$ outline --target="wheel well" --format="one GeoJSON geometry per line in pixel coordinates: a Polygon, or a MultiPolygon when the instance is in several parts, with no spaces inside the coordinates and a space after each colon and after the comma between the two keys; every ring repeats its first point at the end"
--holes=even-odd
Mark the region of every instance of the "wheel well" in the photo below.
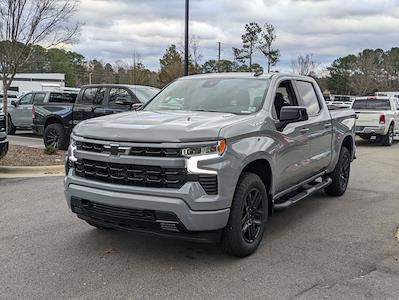
{"type": "Polygon", "coordinates": [[[56,123],[62,124],[62,123],[58,118],[52,117],[47,119],[46,119],[44,127],[45,129],[48,125],[56,123]]]}
{"type": "Polygon", "coordinates": [[[352,136],[346,136],[343,141],[342,144],[342,146],[345,146],[349,151],[352,156],[353,152],[353,140],[352,136]]]}
{"type": "Polygon", "coordinates": [[[268,161],[264,159],[260,159],[253,161],[247,165],[245,167],[242,172],[246,172],[253,173],[259,176],[264,184],[268,194],[268,196],[269,206],[268,204],[269,215],[271,215],[273,210],[272,202],[272,198],[270,193],[272,181],[272,174],[270,165],[268,161]]]}

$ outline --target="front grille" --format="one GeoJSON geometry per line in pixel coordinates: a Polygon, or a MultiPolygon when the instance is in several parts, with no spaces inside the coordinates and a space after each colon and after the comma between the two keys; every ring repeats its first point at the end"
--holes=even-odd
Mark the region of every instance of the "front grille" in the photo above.
{"type": "Polygon", "coordinates": [[[185,183],[187,179],[186,170],[181,168],[164,168],[156,166],[150,166],[126,164],[101,162],[83,159],[75,162],[75,169],[76,175],[105,182],[127,185],[166,188],[181,188],[185,183]]]}
{"type": "MultiPolygon", "coordinates": [[[[123,147],[119,147],[121,151],[119,153],[135,156],[159,157],[166,157],[171,158],[178,157],[182,157],[181,149],[175,148],[149,147],[123,147]]],[[[77,141],[76,146],[78,150],[93,152],[100,153],[110,153],[110,147],[102,144],[77,141]]]]}
{"type": "Polygon", "coordinates": [[[84,159],[80,159],[74,163],[75,169],[75,174],[80,177],[110,183],[125,185],[162,188],[181,188],[187,181],[198,181],[208,195],[216,195],[218,192],[218,181],[216,175],[202,175],[188,174],[185,168],[164,168],[156,166],[133,165],[129,164],[111,163],[84,159]]]}
{"type": "Polygon", "coordinates": [[[0,118],[0,132],[2,132],[6,131],[6,120],[4,115],[1,115],[0,118]]]}

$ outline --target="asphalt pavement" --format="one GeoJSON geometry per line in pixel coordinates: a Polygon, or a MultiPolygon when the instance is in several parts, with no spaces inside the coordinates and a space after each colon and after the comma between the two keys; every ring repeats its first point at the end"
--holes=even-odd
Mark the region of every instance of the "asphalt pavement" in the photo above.
{"type": "Polygon", "coordinates": [[[27,179],[0,179],[0,299],[107,299],[111,298],[132,299],[245,299],[399,299],[399,244],[395,237],[399,222],[399,141],[392,147],[384,147],[361,141],[358,145],[358,158],[353,165],[349,189],[343,197],[335,198],[319,193],[286,210],[277,213],[269,220],[263,241],[256,254],[244,259],[230,257],[221,252],[217,245],[200,244],[164,239],[132,233],[96,230],[75,217],[68,209],[63,194],[63,177],[27,179]]]}
{"type": "Polygon", "coordinates": [[[8,139],[11,145],[16,145],[30,147],[44,149],[44,145],[43,141],[42,136],[32,133],[32,131],[24,130],[19,130],[13,135],[8,135],[8,139]]]}

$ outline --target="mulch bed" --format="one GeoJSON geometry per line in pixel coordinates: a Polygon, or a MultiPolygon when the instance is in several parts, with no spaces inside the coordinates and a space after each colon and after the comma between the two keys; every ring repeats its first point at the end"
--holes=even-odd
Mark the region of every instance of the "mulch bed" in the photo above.
{"type": "Polygon", "coordinates": [[[64,164],[65,151],[58,150],[56,154],[50,155],[44,153],[44,149],[40,149],[23,146],[11,145],[7,154],[4,158],[0,160],[0,166],[41,166],[60,165],[64,164]]]}

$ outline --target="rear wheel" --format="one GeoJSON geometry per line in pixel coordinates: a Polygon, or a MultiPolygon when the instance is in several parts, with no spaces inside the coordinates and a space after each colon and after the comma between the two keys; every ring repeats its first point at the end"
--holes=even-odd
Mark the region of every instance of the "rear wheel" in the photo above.
{"type": "Polygon", "coordinates": [[[47,147],[51,147],[57,149],[63,150],[67,150],[68,146],[68,138],[66,133],[62,125],[58,123],[54,123],[47,126],[44,131],[43,137],[45,146],[47,147]]]}
{"type": "Polygon", "coordinates": [[[344,145],[341,150],[338,162],[333,172],[328,175],[332,178],[332,183],[324,189],[325,193],[332,196],[342,196],[345,192],[347,188],[349,182],[350,172],[351,156],[349,151],[344,145]]]}
{"type": "Polygon", "coordinates": [[[8,116],[7,127],[7,134],[10,135],[14,135],[16,131],[16,128],[13,123],[10,116],[8,116]]]}
{"type": "Polygon", "coordinates": [[[381,136],[381,144],[385,146],[391,146],[393,145],[394,137],[394,127],[392,123],[390,126],[387,134],[383,136],[381,136]]]}
{"type": "Polygon", "coordinates": [[[243,173],[239,181],[233,200],[228,223],[224,230],[222,238],[222,246],[224,251],[234,256],[243,257],[250,255],[257,249],[262,239],[265,228],[265,224],[267,219],[268,207],[268,201],[266,189],[261,179],[256,174],[250,173],[243,173]]]}

